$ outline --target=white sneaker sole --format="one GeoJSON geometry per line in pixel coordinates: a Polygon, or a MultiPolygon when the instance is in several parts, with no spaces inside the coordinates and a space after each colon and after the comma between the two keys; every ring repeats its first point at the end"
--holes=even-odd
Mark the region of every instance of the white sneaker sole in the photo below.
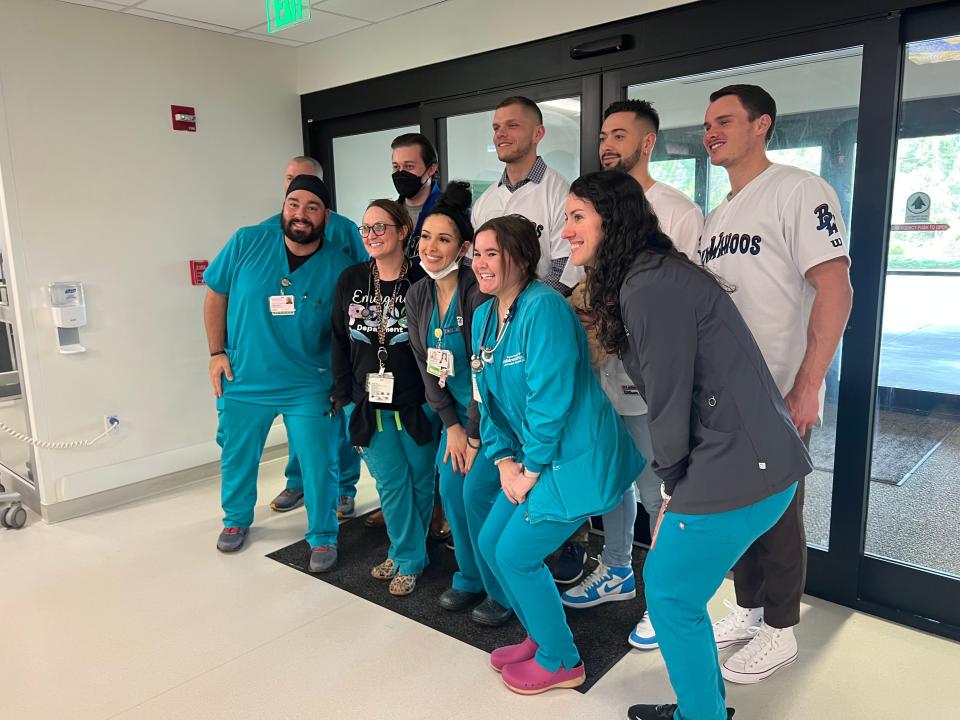
{"type": "Polygon", "coordinates": [[[798,653],[776,665],[760,672],[752,673],[743,673],[728,669],[725,664],[721,664],[721,676],[727,681],[736,684],[742,684],[746,685],[759,683],[772,675],[778,671],[796,662],[798,658],[798,653]]]}
{"type": "Polygon", "coordinates": [[[642,644],[637,642],[633,638],[631,634],[628,638],[628,643],[633,647],[639,650],[647,651],[654,650],[659,648],[659,644],[655,641],[651,643],[642,644]]]}
{"type": "Polygon", "coordinates": [[[561,601],[564,606],[579,609],[592,607],[611,602],[627,601],[636,598],[636,591],[634,590],[627,593],[622,593],[606,595],[594,600],[583,602],[575,602],[566,600],[561,595],[561,601]]]}

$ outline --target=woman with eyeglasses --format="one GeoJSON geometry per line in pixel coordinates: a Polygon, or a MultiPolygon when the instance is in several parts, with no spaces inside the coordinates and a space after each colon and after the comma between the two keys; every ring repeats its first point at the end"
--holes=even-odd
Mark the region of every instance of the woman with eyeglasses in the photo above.
{"type": "Polygon", "coordinates": [[[626,369],[647,402],[654,455],[653,469],[662,481],[663,502],[653,545],[644,565],[645,592],[652,621],[678,704],[638,704],[628,710],[630,720],[726,720],[734,711],[725,707],[725,691],[707,604],[739,557],[782,516],[812,464],[753,336],[720,280],[678,251],[662,230],[638,182],[620,170],[585,174],[571,185],[563,234],[571,246],[571,263],[587,267],[586,288],[598,340],[607,352],[620,354],[626,369]]]}
{"type": "Polygon", "coordinates": [[[477,310],[473,323],[473,354],[470,362],[480,411],[484,454],[497,465],[502,489],[479,535],[480,551],[495,574],[527,635],[521,643],[495,649],[490,660],[508,688],[522,694],[537,694],[553,688],[575,688],[584,682],[585,670],[566,621],[559,594],[544,559],[570,537],[585,519],[618,506],[625,490],[642,469],[644,461],[592,372],[584,329],[563,296],[535,279],[541,250],[535,225],[524,217],[515,215],[488,220],[476,232],[473,267],[481,291],[494,297],[477,310]]]}
{"type": "Polygon", "coordinates": [[[482,625],[497,626],[506,623],[513,614],[498,581],[477,550],[477,536],[500,490],[498,470],[481,450],[479,409],[472,395],[470,357],[472,350],[471,329],[476,308],[490,298],[479,291],[475,274],[461,263],[474,238],[469,215],[471,192],[468,182],[451,182],[427,214],[422,225],[418,248],[421,266],[429,277],[415,284],[408,297],[408,308],[412,348],[419,364],[429,404],[444,424],[436,461],[440,479],[440,498],[452,531],[458,570],[453,576],[451,587],[442,593],[438,602],[443,609],[457,613],[475,604],[470,617],[482,625]]]}
{"type": "Polygon", "coordinates": [[[436,446],[436,429],[432,412],[425,404],[423,382],[409,342],[406,308],[407,295],[412,284],[426,276],[422,269],[404,256],[405,240],[413,228],[406,210],[393,200],[371,201],[358,228],[371,260],[348,267],[339,277],[333,320],[333,366],[335,378],[333,413],[354,402],[349,421],[350,442],[359,449],[378,488],[390,544],[387,558],[371,570],[373,577],[389,582],[389,593],[399,596],[413,593],[417,578],[428,563],[426,539],[433,508],[436,446]]]}

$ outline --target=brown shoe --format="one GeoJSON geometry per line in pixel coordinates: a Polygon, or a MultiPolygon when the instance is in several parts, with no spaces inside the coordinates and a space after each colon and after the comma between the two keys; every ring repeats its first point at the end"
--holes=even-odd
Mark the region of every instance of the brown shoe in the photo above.
{"type": "Polygon", "coordinates": [[[364,525],[369,528],[385,526],[385,519],[382,510],[378,510],[366,516],[364,520],[364,525]]]}

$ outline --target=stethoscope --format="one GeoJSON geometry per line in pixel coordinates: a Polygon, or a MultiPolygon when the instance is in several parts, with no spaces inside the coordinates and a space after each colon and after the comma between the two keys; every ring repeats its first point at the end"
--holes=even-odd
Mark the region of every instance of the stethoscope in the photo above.
{"type": "MultiPolygon", "coordinates": [[[[492,347],[488,348],[481,344],[479,355],[475,353],[471,356],[470,364],[471,370],[476,373],[481,373],[486,364],[492,364],[494,359],[494,353],[498,348],[502,342],[515,313],[519,294],[505,316],[503,326],[497,335],[495,343],[492,347]]],[[[490,319],[496,314],[493,312],[489,312],[485,320],[481,338],[486,338],[489,328],[490,319]]]]}

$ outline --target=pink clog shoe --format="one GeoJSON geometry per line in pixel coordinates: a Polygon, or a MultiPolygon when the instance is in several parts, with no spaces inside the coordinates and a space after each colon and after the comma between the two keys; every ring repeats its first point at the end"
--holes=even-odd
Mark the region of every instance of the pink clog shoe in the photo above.
{"type": "Polygon", "coordinates": [[[509,689],[517,693],[528,695],[538,694],[554,688],[576,688],[585,681],[585,668],[582,662],[570,670],[560,667],[557,671],[552,672],[542,667],[534,658],[525,661],[506,665],[502,670],[502,677],[505,684],[509,689]]]}
{"type": "Polygon", "coordinates": [[[495,671],[501,672],[504,666],[508,664],[523,662],[532,659],[535,655],[538,649],[538,645],[528,636],[521,643],[498,648],[492,651],[490,658],[491,665],[495,671]]]}

